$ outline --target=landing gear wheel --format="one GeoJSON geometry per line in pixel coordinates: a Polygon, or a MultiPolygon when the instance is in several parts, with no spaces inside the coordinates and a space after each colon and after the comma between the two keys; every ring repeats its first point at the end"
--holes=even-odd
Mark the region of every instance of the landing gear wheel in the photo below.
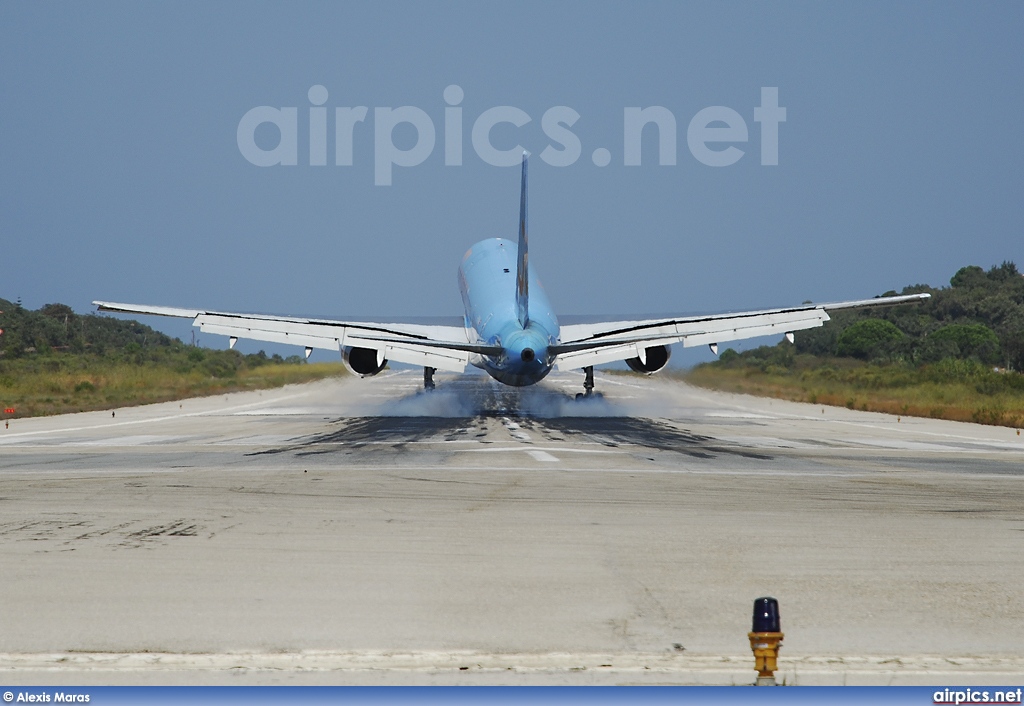
{"type": "Polygon", "coordinates": [[[594,371],[593,366],[586,366],[584,369],[585,376],[584,385],[584,397],[588,398],[592,396],[595,385],[594,384],[594,371]]]}
{"type": "Polygon", "coordinates": [[[436,371],[436,368],[430,367],[424,367],[424,390],[428,392],[435,389],[435,385],[433,379],[433,375],[436,371]]]}

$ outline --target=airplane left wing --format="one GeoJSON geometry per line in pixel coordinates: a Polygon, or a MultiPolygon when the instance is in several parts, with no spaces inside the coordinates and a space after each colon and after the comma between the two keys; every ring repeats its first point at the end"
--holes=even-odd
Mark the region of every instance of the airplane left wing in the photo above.
{"type": "Polygon", "coordinates": [[[408,324],[385,324],[218,312],[202,310],[95,301],[99,311],[190,318],[202,332],[229,336],[231,347],[238,338],[304,346],[307,357],[313,348],[340,351],[347,347],[374,349],[383,359],[455,372],[464,372],[471,355],[498,355],[501,348],[470,342],[463,327],[408,324]]]}
{"type": "Polygon", "coordinates": [[[821,326],[830,319],[827,312],[833,310],[912,303],[929,298],[929,293],[916,294],[758,311],[637,321],[621,321],[561,326],[561,343],[549,347],[549,351],[557,355],[556,366],[561,370],[578,368],[637,357],[646,361],[646,348],[681,343],[686,347],[709,344],[714,351],[719,343],[780,333],[791,334],[795,331],[821,326]]]}

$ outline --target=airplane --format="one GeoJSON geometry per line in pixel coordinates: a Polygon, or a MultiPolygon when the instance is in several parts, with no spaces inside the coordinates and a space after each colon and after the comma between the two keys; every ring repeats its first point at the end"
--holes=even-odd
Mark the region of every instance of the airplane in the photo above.
{"type": "Polygon", "coordinates": [[[795,331],[822,326],[829,318],[829,311],[915,302],[931,297],[925,293],[736,313],[637,320],[622,320],[560,326],[528,256],[528,153],[523,152],[518,243],[498,237],[479,241],[466,252],[458,269],[458,282],[465,310],[463,327],[413,324],[391,324],[217,312],[206,310],[95,301],[99,311],[190,318],[202,332],[229,336],[230,348],[241,338],[303,346],[307,359],[314,348],[339,351],[348,370],[364,378],[382,372],[389,360],[424,367],[424,390],[434,390],[433,374],[438,370],[464,373],[469,364],[482,369],[499,382],[516,387],[534,385],[555,368],[584,370],[584,389],[577,399],[594,395],[594,365],[623,360],[634,371],[653,374],[666,366],[674,343],[685,347],[708,345],[717,356],[719,343],[781,333],[792,343],[795,331]]]}

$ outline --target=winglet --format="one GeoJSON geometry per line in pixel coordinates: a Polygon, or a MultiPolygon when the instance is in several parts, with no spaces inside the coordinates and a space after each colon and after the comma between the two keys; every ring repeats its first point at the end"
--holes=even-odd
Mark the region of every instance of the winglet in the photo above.
{"type": "Polygon", "coordinates": [[[518,248],[517,281],[516,298],[518,321],[525,330],[529,323],[528,302],[528,229],[527,225],[528,195],[527,185],[528,175],[528,161],[529,153],[524,150],[522,162],[520,216],[518,248]]]}
{"type": "Polygon", "coordinates": [[[205,312],[201,310],[157,306],[139,305],[99,301],[91,302],[98,307],[98,311],[163,316],[185,318],[194,318],[205,312]]]}

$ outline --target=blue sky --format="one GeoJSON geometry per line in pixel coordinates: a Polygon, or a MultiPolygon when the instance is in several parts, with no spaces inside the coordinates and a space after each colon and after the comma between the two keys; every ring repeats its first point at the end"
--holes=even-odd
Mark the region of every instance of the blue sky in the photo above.
{"type": "MultiPolygon", "coordinates": [[[[1024,16],[1022,3],[294,3],[7,3],[0,4],[0,295],[34,308],[58,300],[85,312],[93,299],[330,317],[460,316],[455,270],[464,251],[482,237],[514,237],[518,214],[518,170],[487,165],[470,145],[473,122],[490,107],[516,106],[532,118],[525,126],[497,125],[490,134],[496,149],[523,146],[538,156],[552,142],[540,125],[546,110],[566,105],[581,116],[571,128],[583,151],[571,166],[553,167],[535,156],[531,164],[531,257],[559,314],[694,313],[866,297],[913,283],[944,284],[961,265],[1023,261],[1024,55],[1018,47],[1024,16]],[[438,136],[432,152],[418,166],[394,168],[391,186],[375,186],[375,108],[414,106],[429,116],[438,136]],[[240,151],[236,132],[243,116],[255,106],[297,107],[297,165],[255,166],[240,151]],[[749,132],[739,162],[709,168],[693,156],[686,140],[690,119],[709,106],[727,106],[741,116],[749,132]],[[676,164],[660,166],[656,128],[644,129],[641,166],[624,166],[624,109],[664,106],[677,120],[676,164]],[[787,118],[779,127],[778,166],[761,165],[759,124],[753,120],[763,87],[776,87],[787,118]],[[327,88],[328,166],[309,165],[309,88],[327,88]],[[334,165],[334,107],[367,106],[368,118],[354,127],[352,167],[334,165]],[[445,89],[462,87],[463,165],[445,166],[445,89]],[[598,147],[610,151],[610,165],[599,168],[590,157],[598,147]]],[[[403,124],[391,136],[398,149],[412,148],[417,131],[403,124]]],[[[262,149],[274,147],[277,129],[264,124],[254,134],[262,149]]],[[[152,318],[146,322],[185,337],[189,328],[152,318]]]]}

